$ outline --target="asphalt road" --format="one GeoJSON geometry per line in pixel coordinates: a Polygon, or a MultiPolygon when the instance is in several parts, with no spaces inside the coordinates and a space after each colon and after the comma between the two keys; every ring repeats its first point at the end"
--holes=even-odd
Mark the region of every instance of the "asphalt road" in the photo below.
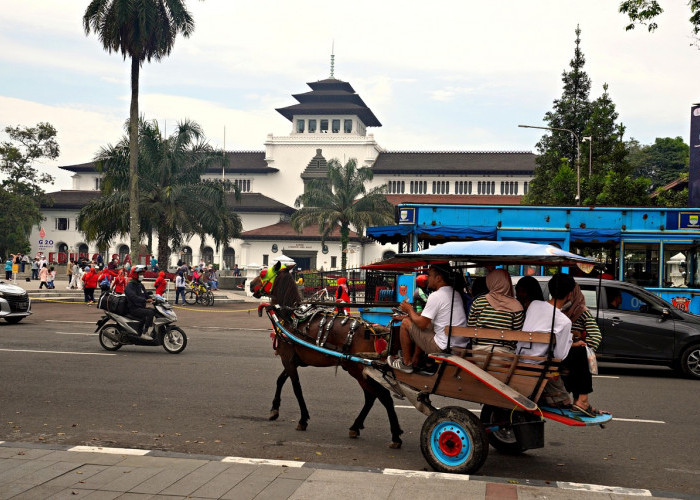
{"type": "MultiPolygon", "coordinates": [[[[311,416],[307,432],[294,430],[300,414],[290,386],[284,387],[280,420],[267,421],[276,379],[282,369],[271,348],[269,321],[257,316],[250,303],[227,307],[178,309],[179,324],[189,335],[188,349],[178,355],[167,354],[161,347],[125,347],[113,354],[102,349],[93,330],[101,311],[81,304],[33,303],[34,315],[16,326],[0,322],[0,440],[159,449],[190,453],[298,460],[358,466],[428,470],[420,451],[419,438],[424,416],[404,401],[395,401],[405,441],[401,450],[389,449],[389,427],[384,409],[378,404],[370,413],[360,439],[349,440],[347,430],[362,406],[363,396],[355,381],[341,370],[310,368],[301,369],[302,384],[311,416]]],[[[546,423],[545,447],[517,456],[503,455],[491,448],[487,462],[477,475],[557,481],[568,481],[698,494],[700,482],[699,382],[678,378],[670,369],[603,364],[591,399],[596,406],[610,410],[617,419],[604,428],[571,428],[552,422],[546,423]]],[[[457,400],[434,399],[436,406],[455,405],[457,400]]],[[[478,411],[480,406],[464,402],[465,407],[478,411]]]]}

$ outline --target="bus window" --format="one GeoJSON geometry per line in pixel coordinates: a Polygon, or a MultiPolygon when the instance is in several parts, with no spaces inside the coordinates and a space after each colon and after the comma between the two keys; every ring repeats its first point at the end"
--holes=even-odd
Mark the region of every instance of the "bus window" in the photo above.
{"type": "Polygon", "coordinates": [[[634,244],[626,244],[624,250],[624,271],[623,280],[644,287],[660,287],[658,271],[659,269],[659,243],[636,243],[634,244]]]}

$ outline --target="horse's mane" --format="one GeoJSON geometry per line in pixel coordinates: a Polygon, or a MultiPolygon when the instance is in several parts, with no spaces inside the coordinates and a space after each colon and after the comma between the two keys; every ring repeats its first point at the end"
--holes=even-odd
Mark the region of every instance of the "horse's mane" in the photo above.
{"type": "Polygon", "coordinates": [[[296,307],[302,300],[298,290],[297,285],[293,278],[289,272],[284,271],[277,276],[275,280],[273,295],[273,301],[283,307],[296,307]]]}

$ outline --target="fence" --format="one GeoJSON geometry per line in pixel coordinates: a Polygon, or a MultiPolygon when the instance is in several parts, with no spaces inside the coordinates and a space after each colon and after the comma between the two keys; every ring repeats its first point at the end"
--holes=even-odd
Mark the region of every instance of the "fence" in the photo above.
{"type": "Polygon", "coordinates": [[[294,277],[298,284],[299,290],[304,300],[308,299],[324,289],[334,298],[338,286],[337,282],[339,278],[346,277],[351,302],[359,304],[381,302],[395,302],[396,283],[398,272],[370,271],[358,268],[348,269],[344,274],[340,270],[320,272],[308,271],[295,273],[294,277]]]}

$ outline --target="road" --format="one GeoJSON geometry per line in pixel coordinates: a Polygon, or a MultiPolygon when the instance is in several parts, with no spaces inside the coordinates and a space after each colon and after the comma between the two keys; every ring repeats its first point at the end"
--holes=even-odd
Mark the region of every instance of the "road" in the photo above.
{"type": "MultiPolygon", "coordinates": [[[[113,354],[102,350],[93,329],[101,311],[83,304],[33,303],[34,315],[16,326],[0,322],[0,440],[158,449],[190,453],[283,459],[357,466],[428,470],[417,440],[425,417],[403,401],[395,401],[405,441],[401,450],[389,449],[389,427],[384,409],[378,404],[370,413],[360,439],[349,440],[347,430],[364,402],[360,388],[343,370],[303,368],[300,377],[311,416],[307,432],[294,430],[300,413],[289,384],[283,392],[280,420],[271,422],[267,419],[276,381],[282,366],[272,351],[267,318],[258,318],[250,303],[211,309],[197,307],[176,309],[190,341],[182,354],[170,355],[161,348],[127,346],[113,354]]],[[[554,481],[568,481],[698,494],[700,481],[700,434],[697,430],[700,414],[696,396],[700,382],[678,378],[669,369],[602,364],[592,399],[596,406],[611,410],[617,419],[604,428],[573,429],[550,421],[546,424],[545,447],[515,457],[503,455],[493,449],[478,475],[554,481]]],[[[436,406],[453,405],[455,400],[434,399],[436,406]]],[[[464,403],[465,407],[478,411],[479,405],[464,403]]]]}

